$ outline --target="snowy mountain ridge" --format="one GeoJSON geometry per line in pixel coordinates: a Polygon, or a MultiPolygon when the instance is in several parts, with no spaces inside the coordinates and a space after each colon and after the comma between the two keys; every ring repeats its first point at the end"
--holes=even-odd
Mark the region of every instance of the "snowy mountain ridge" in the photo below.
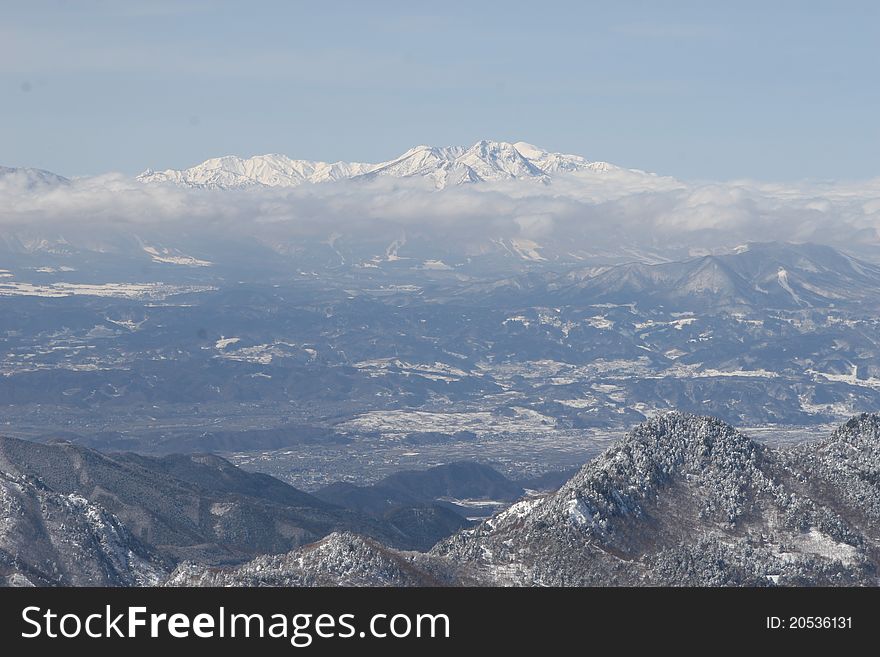
{"type": "Polygon", "coordinates": [[[533,180],[548,182],[553,174],[583,171],[606,172],[619,168],[605,162],[591,162],[580,156],[550,152],[528,143],[481,140],[470,147],[436,147],[421,145],[410,149],[398,157],[377,164],[296,160],[280,154],[259,155],[248,158],[233,156],[213,158],[188,169],[155,171],[148,169],[136,178],[143,183],[172,183],[184,186],[217,189],[232,189],[255,186],[292,187],[307,183],[321,183],[335,180],[384,177],[409,178],[418,177],[430,179],[437,188],[482,181],[533,180]]]}

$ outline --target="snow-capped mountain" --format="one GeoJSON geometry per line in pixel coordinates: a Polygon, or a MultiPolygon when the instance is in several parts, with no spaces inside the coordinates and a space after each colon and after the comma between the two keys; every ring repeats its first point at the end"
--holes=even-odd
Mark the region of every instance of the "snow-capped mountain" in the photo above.
{"type": "Polygon", "coordinates": [[[224,189],[254,186],[290,187],[308,183],[317,183],[343,179],[370,178],[385,176],[403,178],[420,177],[430,179],[437,188],[480,181],[533,180],[548,182],[553,174],[582,171],[604,172],[618,168],[603,162],[591,162],[580,156],[549,152],[536,146],[523,142],[512,143],[482,140],[470,147],[435,147],[423,145],[411,149],[394,159],[376,164],[339,162],[331,163],[291,159],[283,155],[272,154],[243,158],[232,156],[211,159],[185,170],[144,171],[137,179],[146,183],[170,182],[186,186],[224,189]]]}

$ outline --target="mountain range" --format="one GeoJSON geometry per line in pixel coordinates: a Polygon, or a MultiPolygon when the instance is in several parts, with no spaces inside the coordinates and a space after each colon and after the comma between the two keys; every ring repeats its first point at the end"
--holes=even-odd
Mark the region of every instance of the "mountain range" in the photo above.
{"type": "MultiPolygon", "coordinates": [[[[877,585],[880,556],[880,415],[857,415],[820,441],[772,449],[715,418],[670,412],[644,422],[581,469],[557,491],[524,498],[472,528],[461,529],[426,552],[393,548],[379,535],[367,536],[333,509],[268,477],[244,473],[215,457],[176,457],[158,460],[124,455],[113,458],[66,445],[38,445],[4,439],[0,453],[0,502],[4,511],[0,534],[0,576],[9,585],[95,584],[136,585],[163,582],[172,585],[254,586],[367,585],[513,585],[517,586],[652,585],[707,586],[834,585],[877,585]],[[326,522],[323,537],[285,551],[281,540],[264,543],[267,516],[281,529],[279,506],[310,506],[313,519],[335,517],[336,530],[326,522]],[[210,524],[210,540],[216,544],[222,532],[228,545],[248,545],[253,557],[238,549],[236,563],[217,563],[206,550],[169,548],[168,539],[191,527],[190,543],[198,543],[210,524]],[[155,483],[152,492],[137,485],[145,474],[155,483]],[[150,515],[159,503],[165,509],[160,516],[150,515]],[[167,527],[156,524],[177,517],[167,527]]],[[[430,489],[441,479],[435,473],[424,481],[430,489]]],[[[289,536],[307,535],[287,523],[289,536]]]]}
{"type": "Polygon", "coordinates": [[[292,187],[307,183],[319,183],[347,179],[366,180],[379,177],[410,178],[424,178],[430,180],[436,188],[483,181],[526,180],[549,181],[554,174],[585,171],[605,172],[619,168],[604,162],[591,162],[580,156],[549,152],[528,143],[481,140],[469,147],[435,147],[424,145],[417,146],[390,160],[374,164],[339,162],[332,163],[294,159],[278,154],[259,155],[248,158],[233,156],[214,158],[184,170],[145,171],[136,178],[145,183],[173,183],[185,186],[218,189],[240,188],[253,186],[292,187]]]}

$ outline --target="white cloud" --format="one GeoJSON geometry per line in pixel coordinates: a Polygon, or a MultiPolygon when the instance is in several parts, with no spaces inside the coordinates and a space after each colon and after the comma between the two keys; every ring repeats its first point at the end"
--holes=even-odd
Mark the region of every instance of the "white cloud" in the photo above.
{"type": "Polygon", "coordinates": [[[880,245],[880,182],[773,185],[750,182],[687,184],[672,179],[624,172],[560,176],[550,185],[522,183],[477,184],[435,191],[426,180],[393,179],[308,185],[295,188],[263,188],[223,191],[144,185],[124,176],[114,174],[73,180],[70,185],[53,187],[29,186],[18,176],[0,177],[0,222],[7,233],[40,231],[126,234],[157,228],[166,233],[245,235],[278,241],[306,235],[326,236],[334,232],[363,237],[396,236],[405,231],[452,242],[516,237],[583,248],[587,245],[717,250],[748,241],[813,241],[840,246],[880,245]]]}

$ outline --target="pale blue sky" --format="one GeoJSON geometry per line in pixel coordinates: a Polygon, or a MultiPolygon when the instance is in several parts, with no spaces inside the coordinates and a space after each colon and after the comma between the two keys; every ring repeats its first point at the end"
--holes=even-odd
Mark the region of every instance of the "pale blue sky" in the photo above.
{"type": "Polygon", "coordinates": [[[214,155],[277,152],[308,159],[381,161],[417,144],[468,144],[480,138],[529,141],[544,147],[690,179],[858,179],[880,175],[880,3],[874,1],[788,2],[512,2],[217,2],[153,1],[0,2],[0,165],[44,167],[67,175],[189,166],[214,155]]]}

